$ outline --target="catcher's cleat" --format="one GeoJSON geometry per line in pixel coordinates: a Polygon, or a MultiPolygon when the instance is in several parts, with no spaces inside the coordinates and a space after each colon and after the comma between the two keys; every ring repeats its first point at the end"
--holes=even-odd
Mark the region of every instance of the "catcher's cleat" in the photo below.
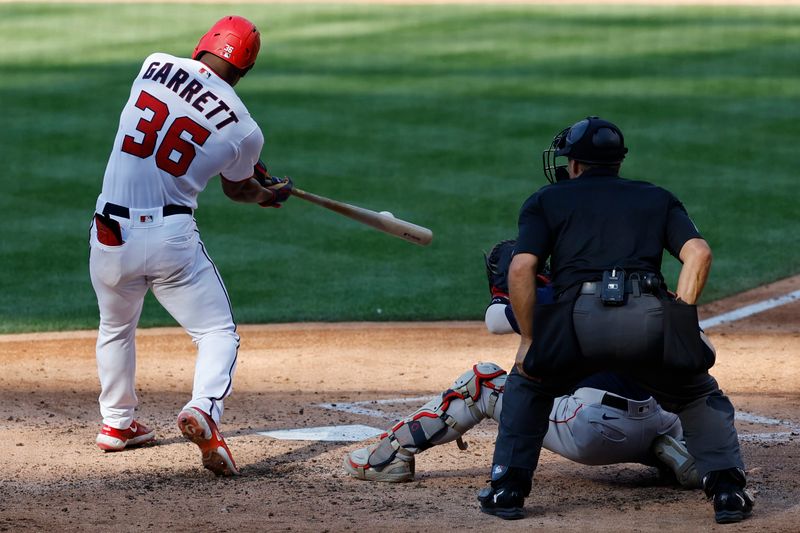
{"type": "Polygon", "coordinates": [[[679,484],[684,487],[694,489],[701,488],[701,481],[699,473],[696,468],[695,461],[688,451],[683,443],[668,435],[662,435],[654,440],[652,450],[658,460],[669,468],[674,474],[679,484]]]}
{"type": "Polygon", "coordinates": [[[725,470],[711,472],[703,478],[703,487],[708,498],[713,500],[716,522],[722,524],[739,522],[751,515],[754,503],[752,495],[744,489],[746,482],[745,473],[738,468],[733,468],[725,470]]]}
{"type": "Polygon", "coordinates": [[[371,453],[382,443],[378,442],[368,447],[358,449],[345,455],[343,465],[346,472],[357,479],[372,481],[390,482],[391,483],[404,482],[413,480],[415,472],[415,463],[413,455],[406,455],[398,453],[388,464],[379,467],[368,464],[371,453]]]}
{"type": "Polygon", "coordinates": [[[111,452],[120,451],[126,448],[140,446],[155,439],[155,432],[135,420],[128,428],[123,430],[104,425],[96,438],[96,445],[102,450],[106,452],[111,452]]]}
{"type": "Polygon", "coordinates": [[[504,487],[499,488],[485,487],[478,493],[478,498],[482,512],[507,520],[514,520],[524,518],[524,497],[522,491],[515,490],[504,487]]]}
{"type": "Polygon", "coordinates": [[[240,474],[229,450],[213,419],[205,413],[199,409],[193,407],[182,410],[178,417],[177,424],[184,437],[197,445],[201,449],[203,466],[218,476],[232,476],[240,474]]]}

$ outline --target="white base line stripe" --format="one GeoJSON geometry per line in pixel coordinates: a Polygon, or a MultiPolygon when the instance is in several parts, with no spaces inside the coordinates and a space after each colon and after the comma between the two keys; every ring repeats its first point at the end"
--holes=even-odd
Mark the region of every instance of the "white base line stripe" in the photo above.
{"type": "Polygon", "coordinates": [[[773,308],[797,301],[800,297],[800,290],[798,290],[780,297],[773,298],[753,304],[701,321],[699,326],[704,329],[713,327],[723,323],[735,321],[773,308]]]}

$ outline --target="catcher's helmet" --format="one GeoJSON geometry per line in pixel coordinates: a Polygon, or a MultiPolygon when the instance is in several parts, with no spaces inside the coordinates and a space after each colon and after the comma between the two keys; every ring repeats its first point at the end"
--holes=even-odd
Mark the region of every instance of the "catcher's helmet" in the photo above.
{"type": "Polygon", "coordinates": [[[543,152],[543,165],[545,177],[552,183],[569,177],[565,165],[556,165],[556,157],[562,157],[593,165],[617,165],[622,162],[628,150],[624,145],[624,138],[620,129],[612,123],[595,116],[590,116],[563,130],[555,136],[549,148],[543,152]]]}
{"type": "Polygon", "coordinates": [[[214,24],[210,29],[199,41],[193,52],[192,58],[196,60],[201,53],[207,52],[219,57],[244,71],[249,70],[254,64],[260,48],[260,33],[254,24],[245,18],[237,16],[226,16],[214,24]]]}

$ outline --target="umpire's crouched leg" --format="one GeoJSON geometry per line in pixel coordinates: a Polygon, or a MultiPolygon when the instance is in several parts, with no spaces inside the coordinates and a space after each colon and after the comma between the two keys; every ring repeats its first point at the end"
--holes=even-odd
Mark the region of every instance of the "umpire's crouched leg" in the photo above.
{"type": "Polygon", "coordinates": [[[482,511],[505,519],[518,519],[523,517],[524,498],[530,494],[532,483],[532,476],[537,464],[543,440],[549,425],[549,416],[554,400],[556,387],[547,386],[522,376],[513,368],[506,382],[503,400],[503,405],[493,459],[491,487],[484,488],[478,495],[482,511]]]}

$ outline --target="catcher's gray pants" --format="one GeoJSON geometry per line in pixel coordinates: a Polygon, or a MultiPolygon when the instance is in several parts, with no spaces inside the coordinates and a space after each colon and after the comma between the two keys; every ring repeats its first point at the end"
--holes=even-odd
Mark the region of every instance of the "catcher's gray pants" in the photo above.
{"type": "MultiPolygon", "coordinates": [[[[734,425],[734,409],[728,398],[720,391],[715,379],[707,373],[683,375],[661,371],[633,373],[627,376],[639,384],[652,395],[664,409],[677,413],[681,421],[688,451],[695,459],[701,477],[711,471],[728,469],[733,467],[744,468],[734,425]]],[[[506,384],[497,440],[495,446],[493,464],[533,471],[536,467],[544,438],[549,426],[549,415],[553,406],[554,398],[567,392],[582,376],[576,375],[569,379],[550,379],[536,381],[523,377],[515,369],[509,374],[506,384]]]]}
{"type": "Polygon", "coordinates": [[[631,400],[605,391],[583,386],[570,395],[556,398],[549,419],[549,428],[543,440],[543,447],[573,461],[589,465],[602,465],[629,462],[653,464],[651,448],[654,440],[661,435],[667,435],[682,440],[682,428],[677,415],[663,410],[653,398],[640,401],[631,400]]]}

